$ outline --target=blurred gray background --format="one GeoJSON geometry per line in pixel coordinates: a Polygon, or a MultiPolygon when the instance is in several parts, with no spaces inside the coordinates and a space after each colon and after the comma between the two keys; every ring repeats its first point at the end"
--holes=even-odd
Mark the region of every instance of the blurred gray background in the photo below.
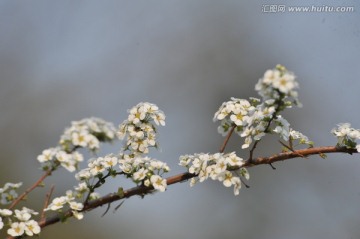
{"type": "MultiPolygon", "coordinates": [[[[284,114],[292,126],[307,135],[318,145],[334,145],[337,141],[329,132],[339,122],[351,122],[355,128],[360,128],[359,110],[360,28],[360,4],[356,1],[310,1],[306,0],[282,1],[198,0],[72,1],[25,1],[1,0],[0,5],[0,178],[3,183],[23,181],[26,188],[41,175],[36,158],[42,150],[56,145],[64,129],[72,121],[91,116],[101,117],[118,125],[127,117],[127,110],[142,100],[157,104],[167,114],[167,126],[160,129],[161,152],[153,152],[152,156],[164,161],[173,169],[168,176],[184,171],[177,165],[180,154],[218,151],[223,139],[217,132],[217,125],[212,122],[213,115],[222,102],[232,97],[246,98],[256,95],[254,85],[266,70],[280,63],[297,74],[300,87],[300,99],[305,106],[301,109],[292,109],[284,114]],[[346,13],[264,13],[261,8],[270,4],[282,4],[298,6],[354,6],[356,12],[346,13]]],[[[174,239],[191,238],[206,239],[229,238],[267,239],[292,238],[360,238],[360,156],[329,155],[326,160],[317,157],[293,160],[275,164],[276,171],[267,166],[251,168],[250,189],[242,189],[239,196],[235,197],[231,189],[223,187],[219,182],[207,182],[190,188],[188,182],[169,187],[166,193],[159,193],[143,198],[136,197],[126,201],[116,213],[110,212],[102,218],[105,207],[97,209],[87,214],[84,220],[54,225],[45,229],[39,238],[121,238],[174,239]]],[[[36,209],[41,208],[45,195],[52,183],[56,185],[54,196],[61,195],[75,184],[73,175],[61,169],[46,181],[46,188],[36,190],[24,205],[36,209]]],[[[260,144],[255,155],[268,155],[280,151],[280,145],[269,139],[260,144]]],[[[233,137],[227,149],[245,157],[249,154],[241,149],[240,138],[233,137]]],[[[127,188],[133,185],[116,178],[101,193],[115,191],[120,184],[127,188]]],[[[119,151],[121,142],[110,146],[106,146],[100,154],[119,151]]]]}

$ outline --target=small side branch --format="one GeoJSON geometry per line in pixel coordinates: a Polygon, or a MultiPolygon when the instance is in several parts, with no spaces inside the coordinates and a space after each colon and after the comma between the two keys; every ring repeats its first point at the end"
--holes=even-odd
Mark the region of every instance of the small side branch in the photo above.
{"type": "Polygon", "coordinates": [[[221,153],[223,153],[225,150],[227,144],[230,138],[233,133],[235,128],[237,127],[235,126],[237,125],[233,124],[224,141],[219,151],[221,153]]]}
{"type": "Polygon", "coordinates": [[[12,209],[13,208],[24,198],[32,191],[42,183],[46,177],[48,177],[52,172],[51,168],[50,170],[46,171],[36,182],[23,193],[13,201],[11,205],[10,205],[8,209],[12,209]]]}
{"type": "Polygon", "coordinates": [[[52,185],[49,192],[46,195],[46,196],[43,208],[41,214],[40,220],[43,221],[45,220],[45,209],[48,207],[49,203],[50,200],[55,187],[56,186],[52,185]]]}

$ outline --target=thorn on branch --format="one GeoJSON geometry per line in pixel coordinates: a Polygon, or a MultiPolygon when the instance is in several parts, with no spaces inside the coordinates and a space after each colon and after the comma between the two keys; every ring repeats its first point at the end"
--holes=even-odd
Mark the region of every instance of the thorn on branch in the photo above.
{"type": "Polygon", "coordinates": [[[109,204],[108,202],[107,207],[105,211],[101,216],[102,217],[104,217],[108,212],[110,208],[111,204],[110,202],[109,204]]]}
{"type": "Polygon", "coordinates": [[[126,200],[122,201],[119,205],[115,207],[113,212],[115,213],[122,205],[125,201],[126,200]]]}
{"type": "Polygon", "coordinates": [[[269,164],[273,170],[276,170],[276,166],[275,168],[272,163],[269,163],[269,164]]]}
{"type": "Polygon", "coordinates": [[[244,181],[240,176],[240,180],[243,185],[247,188],[250,188],[250,186],[244,182],[244,181]]]}

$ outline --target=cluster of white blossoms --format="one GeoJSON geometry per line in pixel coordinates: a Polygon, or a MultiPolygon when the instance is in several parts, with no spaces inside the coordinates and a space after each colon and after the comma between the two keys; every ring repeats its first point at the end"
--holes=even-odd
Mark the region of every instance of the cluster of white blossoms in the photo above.
{"type": "Polygon", "coordinates": [[[85,200],[88,194],[88,200],[98,199],[100,196],[98,193],[94,192],[95,188],[99,187],[106,181],[102,182],[106,177],[111,176],[116,176],[116,172],[115,167],[118,163],[118,158],[111,154],[102,157],[94,158],[89,160],[87,167],[83,169],[76,173],[75,178],[79,181],[78,185],[74,187],[74,190],[68,190],[65,196],[61,196],[53,199],[52,203],[47,207],[46,211],[54,211],[61,212],[65,209],[71,209],[73,214],[75,218],[80,219],[84,218],[81,212],[84,206],[84,203],[78,201],[85,200]],[[93,185],[92,184],[96,178],[99,181],[93,185]]]}
{"type": "Polygon", "coordinates": [[[76,201],[76,198],[74,192],[70,190],[68,190],[65,196],[55,197],[45,210],[46,211],[50,211],[48,210],[62,212],[66,209],[70,208],[74,217],[80,221],[83,217],[83,213],[80,211],[83,209],[84,205],[81,203],[76,201]]]}
{"type": "Polygon", "coordinates": [[[167,185],[165,179],[161,177],[162,174],[170,171],[170,168],[163,162],[143,155],[148,153],[150,147],[158,147],[158,144],[156,140],[156,126],[165,126],[165,114],[154,104],[146,102],[141,102],[129,110],[129,114],[128,119],[123,122],[119,127],[118,135],[120,139],[125,139],[125,147],[119,157],[120,158],[119,163],[120,168],[125,175],[133,180],[137,185],[152,186],[157,190],[162,192],[166,190],[167,185]]]}
{"type": "Polygon", "coordinates": [[[234,186],[234,194],[238,196],[241,186],[242,182],[240,177],[244,177],[247,181],[249,178],[249,174],[246,168],[240,168],[244,164],[244,160],[236,155],[235,152],[225,154],[221,153],[211,154],[207,154],[203,153],[191,155],[186,155],[180,156],[180,161],[179,165],[187,168],[189,173],[197,175],[197,176],[192,178],[190,184],[192,186],[198,182],[202,182],[209,178],[213,180],[217,180],[223,183],[224,187],[229,187],[234,186]]]}
{"type": "MultiPolygon", "coordinates": [[[[50,210],[60,212],[70,208],[74,216],[78,219],[83,219],[82,211],[86,203],[91,200],[101,197],[95,190],[105,183],[106,178],[122,175],[132,179],[138,185],[151,186],[155,189],[162,192],[166,190],[166,180],[161,177],[162,174],[170,171],[170,168],[163,162],[145,156],[143,155],[149,152],[149,147],[157,147],[156,136],[156,125],[165,125],[165,115],[160,111],[156,105],[149,103],[140,103],[129,111],[129,117],[119,127],[117,134],[123,140],[126,136],[125,147],[119,155],[109,154],[103,157],[92,158],[88,162],[87,167],[76,173],[75,178],[79,181],[78,185],[74,187],[74,190],[68,190],[65,196],[61,196],[53,199],[53,200],[46,210],[50,210]]],[[[106,124],[111,131],[101,131],[103,136],[99,137],[100,131],[94,129],[95,126],[84,120],[73,124],[72,128],[66,130],[65,135],[74,135],[78,136],[76,127],[83,126],[85,121],[90,132],[97,132],[96,137],[108,141],[112,140],[115,134],[114,130],[110,124],[106,124]]],[[[72,147],[85,146],[71,141],[72,147]]],[[[72,139],[73,138],[68,136],[61,139],[72,139]]],[[[65,145],[71,145],[65,140],[65,145]]],[[[105,129],[104,124],[100,129],[105,129]]]]}
{"type": "Polygon", "coordinates": [[[348,123],[340,123],[337,128],[332,129],[332,134],[333,134],[337,137],[338,141],[337,145],[341,147],[344,146],[349,149],[357,149],[358,152],[360,152],[360,144],[357,144],[356,140],[360,140],[360,130],[358,129],[351,128],[351,125],[348,123]]]}
{"type": "Polygon", "coordinates": [[[300,132],[298,131],[296,131],[290,128],[290,131],[289,136],[291,140],[298,140],[299,145],[300,144],[307,145],[310,147],[313,147],[314,143],[314,142],[309,140],[309,138],[300,132]]]}
{"type": "MultiPolygon", "coordinates": [[[[245,140],[241,149],[249,148],[254,141],[260,141],[267,133],[274,133],[279,135],[281,139],[289,143],[289,149],[292,149],[292,144],[295,139],[300,144],[305,144],[312,148],[313,143],[303,134],[290,128],[289,122],[279,114],[280,112],[287,108],[294,106],[301,106],[297,94],[298,84],[293,73],[288,71],[284,66],[277,65],[275,69],[267,70],[264,75],[255,86],[255,89],[263,99],[261,100],[256,98],[244,99],[240,99],[232,97],[230,101],[224,102],[214,116],[214,121],[221,121],[218,132],[224,136],[228,134],[232,130],[245,140]]],[[[197,180],[201,182],[208,178],[222,181],[226,187],[234,185],[234,191],[237,196],[241,183],[240,177],[234,175],[242,175],[247,179],[249,175],[245,168],[242,168],[243,160],[237,157],[234,152],[226,155],[220,154],[211,155],[207,154],[186,155],[180,157],[180,165],[188,168],[190,173],[197,175],[197,179],[192,179],[191,185],[198,181],[197,180]],[[238,159],[238,165],[235,167],[238,171],[233,172],[235,166],[231,164],[233,158],[238,159]]]]}
{"type": "Polygon", "coordinates": [[[291,98],[294,100],[294,104],[299,106],[300,104],[298,100],[298,92],[295,90],[298,89],[298,84],[295,76],[292,72],[288,71],[285,67],[281,65],[277,65],[275,69],[271,69],[267,70],[262,78],[258,82],[255,87],[255,89],[264,100],[272,99],[277,100],[282,100],[285,98],[291,98]]]}
{"type": "Polygon", "coordinates": [[[132,155],[122,154],[119,161],[119,166],[123,173],[129,177],[137,184],[143,185],[147,187],[152,186],[157,190],[163,192],[165,191],[167,186],[166,181],[161,175],[170,171],[170,169],[167,164],[161,161],[147,157],[141,157],[132,155]]]}
{"type": "Polygon", "coordinates": [[[279,113],[287,108],[291,108],[293,105],[300,106],[297,96],[297,92],[298,84],[293,73],[287,71],[285,67],[278,65],[275,69],[266,71],[263,78],[260,79],[255,88],[263,99],[251,98],[249,100],[233,98],[228,102],[224,102],[214,116],[214,121],[221,121],[218,131],[224,136],[228,133],[231,128],[235,126],[234,130],[239,136],[244,138],[243,149],[248,148],[254,141],[258,141],[268,133],[272,132],[277,134],[286,141],[289,141],[290,131],[290,124],[279,113]]]}
{"type": "Polygon", "coordinates": [[[63,150],[59,147],[54,147],[56,148],[51,148],[44,150],[43,150],[42,154],[37,157],[37,159],[42,165],[42,169],[46,171],[46,170],[53,169],[58,165],[60,165],[66,169],[70,172],[74,172],[78,167],[78,164],[83,161],[83,155],[76,151],[72,152],[69,153],[63,150]]]}
{"type": "Polygon", "coordinates": [[[70,152],[79,147],[87,148],[95,152],[99,147],[101,142],[109,142],[113,141],[115,137],[116,129],[112,123],[104,121],[103,119],[92,117],[94,118],[86,118],[82,120],[78,121],[73,121],[70,127],[66,129],[60,140],[60,144],[65,151],[70,152]]]}
{"type": "Polygon", "coordinates": [[[156,136],[156,126],[162,125],[163,127],[165,124],[165,116],[163,112],[154,104],[143,102],[136,105],[136,106],[129,110],[129,114],[128,119],[123,122],[119,127],[118,135],[120,139],[124,139],[127,135],[127,137],[124,150],[128,150],[135,154],[145,154],[149,152],[149,147],[157,147],[156,136]]]}
{"type": "Polygon", "coordinates": [[[21,236],[23,235],[32,236],[40,233],[41,229],[39,225],[36,221],[32,219],[32,215],[37,215],[38,213],[31,209],[24,207],[20,210],[16,210],[12,211],[8,209],[0,209],[0,228],[1,230],[4,226],[4,219],[8,221],[6,223],[10,225],[7,231],[7,234],[13,237],[21,236]]]}
{"type": "Polygon", "coordinates": [[[83,155],[76,151],[77,148],[87,148],[94,152],[99,148],[100,142],[110,142],[114,140],[116,135],[116,130],[112,123],[103,120],[98,118],[88,118],[78,121],[73,121],[71,127],[66,129],[60,140],[60,146],[47,149],[42,152],[43,153],[36,158],[42,165],[43,170],[55,170],[59,164],[60,165],[72,173],[78,168],[78,164],[83,161],[83,155]]]}
{"type": "MultiPolygon", "coordinates": [[[[21,236],[25,234],[29,236],[32,236],[36,234],[39,234],[41,229],[36,221],[32,219],[32,215],[37,215],[38,213],[31,209],[24,207],[20,210],[16,209],[15,210],[3,209],[0,208],[0,230],[4,228],[5,222],[9,227],[7,231],[7,234],[14,237],[21,236]]],[[[1,199],[0,204],[5,205],[13,202],[18,196],[15,190],[19,188],[23,183],[6,183],[0,190],[1,199]]]]}

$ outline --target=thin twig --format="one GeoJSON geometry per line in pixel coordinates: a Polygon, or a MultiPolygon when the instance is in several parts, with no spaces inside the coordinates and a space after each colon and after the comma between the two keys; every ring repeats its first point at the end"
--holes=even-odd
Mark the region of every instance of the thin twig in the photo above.
{"type": "MultiPolygon", "coordinates": [[[[291,147],[293,146],[289,146],[279,140],[278,142],[283,146],[289,150],[295,153],[295,150],[291,147]]],[[[298,156],[305,158],[306,157],[300,154],[298,156]]]]}
{"type": "Polygon", "coordinates": [[[223,153],[229,140],[231,136],[234,131],[234,129],[237,127],[235,126],[237,125],[233,124],[223,143],[219,151],[221,153],[223,153]]]}
{"type": "Polygon", "coordinates": [[[55,185],[52,185],[49,192],[46,195],[45,202],[44,200],[44,205],[42,210],[40,219],[41,221],[45,220],[45,209],[48,207],[50,199],[55,187],[55,185]]]}
{"type": "Polygon", "coordinates": [[[13,201],[11,205],[10,205],[8,209],[12,209],[14,207],[25,197],[32,191],[42,183],[46,177],[47,177],[51,174],[53,170],[51,169],[47,171],[36,181],[36,182],[23,193],[13,201]]]}

